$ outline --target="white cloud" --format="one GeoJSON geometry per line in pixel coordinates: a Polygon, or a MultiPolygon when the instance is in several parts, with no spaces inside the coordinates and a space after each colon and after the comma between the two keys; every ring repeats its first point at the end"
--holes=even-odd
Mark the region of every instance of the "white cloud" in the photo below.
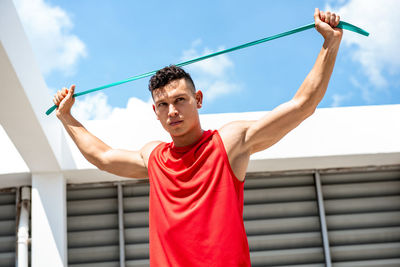
{"type": "MultiPolygon", "coordinates": [[[[210,102],[223,95],[226,95],[230,93],[240,91],[240,86],[232,82],[232,70],[234,65],[227,55],[224,54],[202,61],[196,63],[187,67],[186,67],[193,78],[197,88],[203,91],[204,93],[205,100],[210,102]]],[[[192,59],[215,52],[206,47],[201,53],[199,47],[202,43],[200,39],[196,39],[192,44],[191,48],[183,52],[182,60],[187,60],[192,59]]],[[[225,49],[219,46],[218,51],[225,49]]]]}
{"type": "Polygon", "coordinates": [[[72,110],[73,115],[77,117],[80,120],[104,120],[128,123],[133,120],[138,121],[156,120],[156,118],[152,108],[152,99],[150,98],[148,102],[146,102],[140,99],[133,97],[128,100],[126,108],[112,107],[108,102],[108,97],[104,93],[100,92],[96,94],[89,95],[82,99],[77,98],[72,110]]]}
{"type": "Polygon", "coordinates": [[[120,121],[125,123],[129,123],[135,121],[135,122],[154,120],[152,121],[157,122],[157,120],[152,107],[152,102],[151,98],[146,102],[138,98],[132,97],[128,101],[126,108],[114,108],[109,118],[110,120],[115,121],[120,121]]]}
{"type": "Polygon", "coordinates": [[[55,6],[51,6],[42,0],[14,0],[15,5],[27,35],[29,39],[41,70],[46,75],[53,71],[61,71],[68,75],[74,73],[75,66],[79,59],[87,55],[85,44],[75,35],[71,33],[73,24],[68,14],[62,8],[55,6]]]}
{"type": "Polygon", "coordinates": [[[334,94],[332,97],[333,101],[331,105],[331,107],[337,107],[342,105],[343,103],[344,102],[351,99],[353,93],[349,92],[345,94],[334,94]]]}
{"type": "Polygon", "coordinates": [[[363,37],[357,34],[346,31],[344,35],[343,42],[349,46],[355,45],[353,57],[353,60],[360,63],[366,76],[372,84],[378,88],[384,88],[391,83],[389,76],[400,72],[400,54],[398,50],[400,46],[400,29],[398,22],[397,10],[400,10],[400,1],[396,0],[383,0],[379,1],[369,0],[350,0],[344,4],[332,7],[328,6],[327,9],[333,10],[339,14],[343,20],[356,25],[364,29],[370,33],[369,37],[363,37]]]}
{"type": "MultiPolygon", "coordinates": [[[[226,70],[233,67],[233,63],[230,60],[227,55],[222,55],[215,57],[196,63],[192,66],[194,70],[199,71],[205,74],[209,75],[213,77],[219,77],[225,74],[226,70]]],[[[183,51],[183,60],[187,60],[192,59],[209,54],[213,53],[213,51],[207,48],[204,48],[202,53],[199,53],[196,48],[198,46],[201,44],[201,40],[198,39],[192,43],[192,47],[190,49],[183,51]]],[[[223,47],[218,47],[218,51],[225,49],[223,47]]]]}
{"type": "Polygon", "coordinates": [[[83,120],[100,120],[107,119],[111,114],[112,108],[107,102],[107,96],[101,92],[90,96],[86,96],[83,100],[77,99],[75,104],[72,110],[73,115],[83,120]]]}
{"type": "Polygon", "coordinates": [[[367,84],[361,84],[357,78],[353,76],[351,76],[350,79],[350,81],[354,87],[360,89],[361,91],[361,96],[364,101],[368,104],[374,103],[373,102],[374,96],[373,98],[374,93],[373,90],[371,90],[369,85],[367,84]]]}
{"type": "Polygon", "coordinates": [[[223,80],[216,80],[210,84],[209,85],[207,89],[205,97],[210,101],[212,101],[219,97],[221,95],[226,95],[232,92],[232,91],[236,91],[240,88],[237,85],[223,80]]]}
{"type": "MultiPolygon", "coordinates": [[[[86,126],[89,131],[112,147],[136,150],[141,148],[145,143],[156,140],[170,141],[170,137],[167,132],[163,129],[160,123],[157,119],[152,108],[152,100],[151,98],[146,102],[140,99],[133,97],[128,100],[126,108],[111,108],[107,101],[107,96],[102,93],[99,93],[93,96],[88,96],[81,100],[77,99],[75,104],[72,109],[73,115],[86,126]]],[[[73,145],[74,155],[80,154],[73,145]]]]}

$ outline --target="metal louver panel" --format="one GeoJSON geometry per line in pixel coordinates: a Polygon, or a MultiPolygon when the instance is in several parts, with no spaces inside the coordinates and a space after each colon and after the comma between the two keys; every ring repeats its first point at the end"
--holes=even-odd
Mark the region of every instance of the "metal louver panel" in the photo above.
{"type": "Polygon", "coordinates": [[[5,267],[11,266],[15,266],[16,235],[15,233],[16,229],[16,224],[15,220],[16,216],[16,193],[15,189],[9,189],[3,190],[3,188],[0,192],[0,266],[5,267]]]}
{"type": "Polygon", "coordinates": [[[149,223],[148,219],[149,213],[148,214],[149,204],[149,184],[147,183],[136,185],[128,185],[123,187],[124,203],[124,214],[125,236],[125,246],[126,267],[135,266],[135,267],[142,266],[149,266],[149,223]]]}
{"type": "MultiPolygon", "coordinates": [[[[245,199],[244,216],[246,229],[248,236],[253,266],[272,264],[288,264],[311,263],[307,266],[323,266],[323,253],[321,237],[319,230],[320,226],[319,222],[313,176],[288,177],[248,178],[245,184],[245,199]]],[[[148,266],[149,262],[148,245],[148,200],[149,188],[147,184],[124,186],[124,216],[126,251],[126,266],[148,266]]]]}
{"type": "Polygon", "coordinates": [[[341,174],[325,174],[321,176],[328,230],[333,266],[400,266],[400,171],[382,171],[380,172],[369,172],[341,174]]]}
{"type": "MultiPolygon", "coordinates": [[[[400,170],[391,167],[392,171],[352,170],[345,173],[341,170],[324,170],[314,177],[314,170],[301,174],[250,174],[246,177],[244,196],[244,221],[249,243],[252,266],[323,267],[327,259],[331,258],[334,267],[357,266],[378,266],[389,267],[400,266],[400,170]],[[327,225],[329,243],[322,240],[321,229],[325,229],[327,225]],[[324,248],[329,249],[331,255],[325,259],[324,248]],[[320,216],[319,210],[323,204],[325,216],[320,216]],[[317,183],[321,193],[317,200],[317,183]]],[[[122,225],[124,242],[119,239],[118,222],[118,202],[117,185],[111,184],[70,186],[68,190],[68,232],[69,264],[74,267],[105,266],[119,266],[120,261],[119,241],[124,247],[125,266],[149,266],[148,206],[149,196],[149,184],[147,180],[125,183],[122,187],[123,205],[123,214],[122,225]]]]}
{"type": "Polygon", "coordinates": [[[311,174],[302,176],[281,176],[273,177],[251,176],[246,178],[244,197],[244,216],[246,232],[248,237],[252,266],[275,266],[279,265],[294,266],[323,266],[324,258],[315,188],[313,176],[311,174]]]}
{"type": "Polygon", "coordinates": [[[104,267],[119,266],[119,250],[118,227],[118,215],[117,188],[111,185],[108,187],[101,187],[79,188],[69,187],[67,192],[68,248],[68,260],[69,266],[78,267],[91,267],[89,266],[104,267]]]}

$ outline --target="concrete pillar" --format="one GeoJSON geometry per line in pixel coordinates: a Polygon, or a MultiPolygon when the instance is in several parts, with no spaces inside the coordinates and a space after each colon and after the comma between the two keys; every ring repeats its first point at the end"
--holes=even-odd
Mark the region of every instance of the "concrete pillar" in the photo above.
{"type": "Polygon", "coordinates": [[[32,261],[32,267],[41,267],[45,266],[60,267],[67,267],[67,238],[66,215],[66,183],[62,173],[37,173],[32,175],[32,212],[31,216],[32,220],[32,247],[31,251],[32,261]]]}

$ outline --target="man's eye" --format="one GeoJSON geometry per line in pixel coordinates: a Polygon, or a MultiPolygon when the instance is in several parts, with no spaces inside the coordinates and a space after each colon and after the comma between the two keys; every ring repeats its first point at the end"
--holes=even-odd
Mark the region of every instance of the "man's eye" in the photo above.
{"type": "Polygon", "coordinates": [[[166,103],[160,103],[159,102],[158,107],[161,107],[166,106],[166,103]]]}
{"type": "Polygon", "coordinates": [[[176,101],[183,101],[185,99],[182,97],[179,98],[178,97],[176,101]]]}

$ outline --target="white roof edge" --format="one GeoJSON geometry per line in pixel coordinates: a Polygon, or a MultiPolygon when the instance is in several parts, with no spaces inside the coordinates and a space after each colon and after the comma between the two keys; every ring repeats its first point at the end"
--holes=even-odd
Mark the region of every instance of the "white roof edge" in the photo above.
{"type": "MultiPolygon", "coordinates": [[[[371,106],[330,108],[318,109],[314,115],[276,144],[267,150],[254,154],[249,163],[248,172],[267,172],[314,169],[344,168],[392,165],[400,165],[400,124],[397,120],[400,116],[400,105],[386,105],[384,106],[371,106]]],[[[79,183],[117,181],[125,180],[124,178],[102,172],[87,162],[81,155],[71,140],[68,141],[78,167],[61,170],[69,183],[79,183]]],[[[215,129],[232,120],[243,119],[256,119],[267,112],[252,112],[250,113],[221,114],[202,115],[203,125],[215,129]]],[[[143,135],[135,131],[118,131],[123,133],[128,132],[128,137],[119,145],[130,149],[134,148],[138,144],[142,144],[149,138],[146,134],[148,129],[144,126],[143,135]],[[133,140],[133,144],[126,144],[127,139],[133,140]]],[[[30,183],[30,175],[25,173],[6,173],[0,175],[0,187],[5,187],[13,184],[11,180],[15,179],[15,184],[30,183]]],[[[94,134],[104,134],[104,129],[109,126],[106,121],[94,122],[94,134]]],[[[120,140],[114,136],[108,136],[109,140],[120,140]]],[[[115,127],[127,127],[116,124],[115,127]]]]}
{"type": "MultiPolygon", "coordinates": [[[[254,159],[250,161],[247,171],[248,173],[269,172],[292,171],[335,169],[336,168],[340,169],[345,168],[349,169],[353,168],[390,166],[397,165],[400,167],[400,152],[388,153],[367,154],[332,156],[327,156],[300,158],[288,158],[266,159],[254,159]]],[[[139,179],[125,178],[121,177],[93,168],[88,169],[72,170],[62,171],[69,184],[91,183],[112,182],[122,181],[125,182],[133,182],[139,179]]]]}
{"type": "Polygon", "coordinates": [[[392,153],[361,154],[347,155],[320,156],[310,157],[286,158],[255,159],[250,161],[247,172],[251,173],[256,172],[268,172],[289,171],[293,171],[315,169],[351,168],[355,168],[377,166],[400,165],[400,152],[396,152],[392,153]]]}

